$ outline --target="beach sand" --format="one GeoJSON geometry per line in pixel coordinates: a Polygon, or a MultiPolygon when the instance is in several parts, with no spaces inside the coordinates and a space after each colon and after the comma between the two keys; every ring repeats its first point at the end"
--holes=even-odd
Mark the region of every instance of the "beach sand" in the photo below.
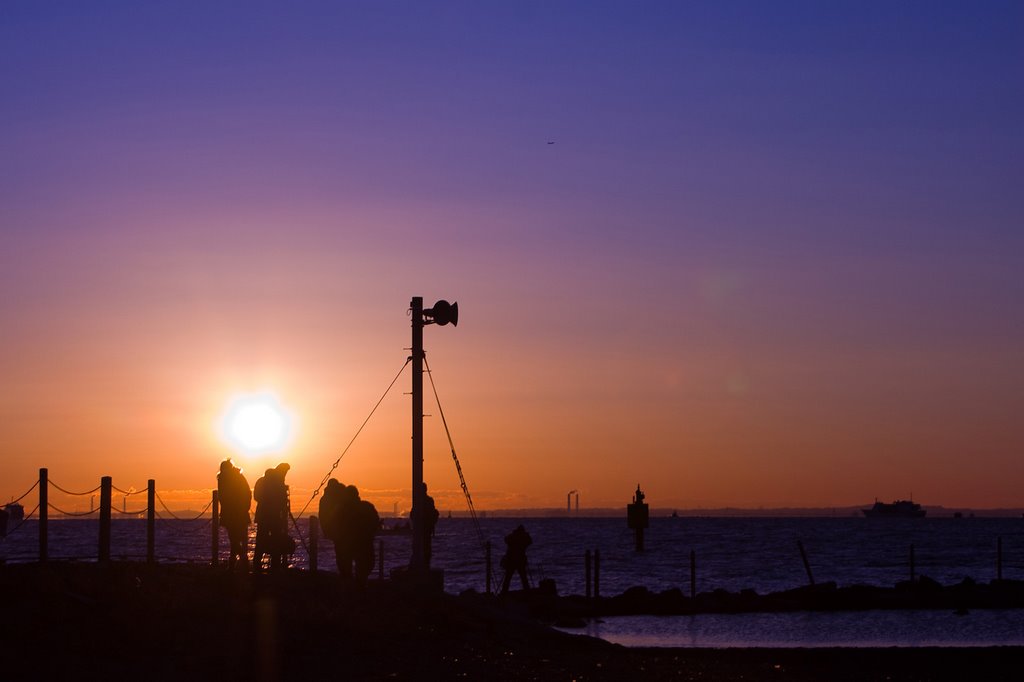
{"type": "Polygon", "coordinates": [[[335,574],[291,571],[280,575],[252,576],[204,566],[176,565],[55,563],[0,566],[3,614],[0,624],[0,680],[107,679],[183,680],[293,680],[316,679],[379,680],[931,680],[1017,680],[1024,672],[1024,648],[750,649],[629,649],[591,638],[558,632],[532,619],[523,603],[482,595],[421,594],[386,581],[360,590],[346,589],[335,574]]]}

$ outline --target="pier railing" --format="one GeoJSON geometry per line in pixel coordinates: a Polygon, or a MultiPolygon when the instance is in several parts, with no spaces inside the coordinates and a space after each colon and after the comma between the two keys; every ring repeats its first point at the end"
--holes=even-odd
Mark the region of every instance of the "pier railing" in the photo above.
{"type": "MultiPolygon", "coordinates": [[[[40,468],[38,480],[21,495],[7,503],[8,508],[19,504],[34,491],[38,491],[38,503],[12,526],[0,529],[0,539],[4,540],[20,531],[29,520],[36,519],[38,535],[38,554],[35,558],[42,564],[51,560],[51,510],[65,519],[96,519],[98,523],[95,554],[62,558],[107,562],[111,560],[112,527],[114,518],[145,519],[146,537],[144,562],[157,563],[157,521],[173,521],[178,523],[166,523],[161,527],[168,533],[193,537],[199,533],[209,533],[210,545],[209,561],[212,566],[218,566],[222,560],[219,517],[219,495],[217,489],[211,490],[211,500],[196,514],[180,515],[171,510],[157,491],[155,479],[149,479],[145,488],[136,490],[133,486],[126,490],[115,486],[111,476],[102,477],[99,485],[89,490],[77,491],[64,488],[50,479],[48,468],[40,468]],[[62,508],[50,501],[51,488],[70,498],[91,498],[89,511],[70,510],[62,508]],[[145,506],[128,508],[130,497],[145,495],[145,506]],[[113,503],[115,493],[121,495],[123,500],[121,508],[113,503]],[[94,499],[99,494],[99,506],[94,506],[94,499]]],[[[319,567],[320,532],[317,515],[309,515],[306,534],[295,518],[291,517],[293,527],[298,536],[310,569],[314,571],[319,567]]],[[[383,578],[384,571],[384,542],[380,539],[377,544],[378,554],[377,576],[383,578]]],[[[184,557],[161,557],[173,561],[194,561],[194,556],[184,557]]]]}
{"type": "Polygon", "coordinates": [[[34,518],[38,521],[38,561],[46,563],[50,558],[50,511],[55,512],[64,518],[77,519],[92,517],[98,519],[98,533],[95,558],[99,561],[109,561],[111,557],[112,520],[117,516],[128,518],[146,518],[146,541],[145,560],[150,563],[156,562],[156,521],[165,517],[157,510],[157,502],[162,507],[167,517],[180,521],[200,521],[212,508],[212,514],[201,527],[212,526],[211,545],[214,551],[212,557],[215,564],[219,553],[219,542],[217,526],[217,490],[212,491],[212,499],[196,516],[182,518],[170,510],[156,491],[155,479],[149,479],[145,488],[136,490],[133,486],[126,490],[115,486],[111,476],[102,477],[99,485],[89,490],[77,491],[67,489],[50,479],[48,469],[42,467],[39,471],[39,479],[23,494],[7,503],[7,509],[17,505],[34,491],[38,490],[38,504],[16,522],[15,526],[3,529],[3,538],[16,534],[26,522],[34,518]],[[84,511],[63,509],[50,501],[50,488],[70,497],[90,497],[90,510],[84,511]],[[128,509],[129,498],[145,494],[145,507],[128,509]],[[122,496],[123,505],[119,509],[113,502],[115,492],[122,496]],[[98,492],[100,500],[98,507],[93,504],[98,492]]]}

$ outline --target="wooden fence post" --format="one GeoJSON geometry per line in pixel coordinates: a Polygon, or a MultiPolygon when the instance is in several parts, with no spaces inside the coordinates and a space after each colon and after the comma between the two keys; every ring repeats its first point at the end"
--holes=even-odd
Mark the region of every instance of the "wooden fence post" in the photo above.
{"type": "Polygon", "coordinates": [[[110,554],[112,499],[112,477],[108,476],[101,477],[101,484],[99,518],[99,541],[98,560],[101,562],[108,562],[110,558],[110,554]]]}
{"type": "Polygon", "coordinates": [[[217,490],[213,490],[211,506],[212,513],[211,534],[211,565],[214,567],[218,566],[219,558],[219,494],[217,490]]]}
{"type": "Polygon", "coordinates": [[[43,563],[48,562],[48,468],[39,468],[39,504],[38,508],[39,520],[39,561],[43,563]]]}
{"type": "Polygon", "coordinates": [[[151,564],[155,563],[155,480],[150,478],[147,482],[147,563],[151,564]]]}
{"type": "Polygon", "coordinates": [[[318,547],[319,521],[317,515],[311,515],[309,518],[309,554],[310,570],[314,572],[318,571],[318,547]]]}

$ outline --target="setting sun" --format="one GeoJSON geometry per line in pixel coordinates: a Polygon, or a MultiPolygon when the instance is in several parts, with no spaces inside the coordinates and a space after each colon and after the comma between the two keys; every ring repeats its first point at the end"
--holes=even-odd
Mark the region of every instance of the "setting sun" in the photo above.
{"type": "Polygon", "coordinates": [[[280,452],[289,444],[294,434],[294,420],[290,413],[273,393],[264,391],[257,393],[238,395],[229,403],[220,424],[220,430],[223,437],[240,452],[247,455],[254,455],[280,452]]]}

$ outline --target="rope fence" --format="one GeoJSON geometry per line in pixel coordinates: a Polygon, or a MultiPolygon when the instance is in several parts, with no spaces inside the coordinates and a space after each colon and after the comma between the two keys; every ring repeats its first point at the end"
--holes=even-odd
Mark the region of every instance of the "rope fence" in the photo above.
{"type": "Polygon", "coordinates": [[[71,512],[63,510],[51,503],[48,503],[48,508],[55,511],[63,516],[74,517],[82,517],[94,515],[99,513],[99,509],[94,509],[87,512],[71,512]]]}
{"type": "MultiPolygon", "coordinates": [[[[51,482],[47,468],[41,468],[39,478],[25,493],[5,505],[0,516],[0,539],[10,548],[7,538],[19,531],[26,522],[34,517],[37,521],[39,538],[38,561],[45,564],[50,558],[50,511],[59,517],[83,522],[92,517],[98,521],[98,538],[96,559],[103,563],[111,558],[112,519],[115,514],[128,520],[144,520],[146,528],[145,557],[147,562],[156,562],[155,546],[157,503],[161,505],[169,518],[160,518],[165,522],[171,519],[188,524],[201,520],[209,511],[209,515],[202,524],[184,530],[171,523],[163,524],[163,528],[180,536],[194,536],[214,526],[210,536],[215,565],[219,547],[219,528],[215,525],[218,514],[217,491],[212,491],[211,499],[195,517],[183,518],[173,512],[156,492],[154,479],[149,480],[145,488],[136,490],[133,486],[126,490],[113,485],[111,477],[105,475],[95,489],[78,492],[51,482]],[[89,511],[71,510],[51,502],[49,497],[51,488],[71,497],[99,496],[99,505],[94,509],[91,499],[89,511]],[[37,489],[39,497],[38,503],[27,516],[20,501],[37,489]],[[145,507],[127,509],[127,498],[146,492],[148,498],[145,507]],[[112,501],[115,492],[123,496],[124,503],[119,509],[112,501]],[[11,521],[17,522],[13,528],[7,529],[11,521]]],[[[120,552],[117,556],[125,557],[137,554],[120,552]]],[[[0,556],[0,566],[7,560],[4,556],[0,556]]],[[[60,537],[67,538],[61,527],[60,537]]],[[[19,540],[15,544],[22,547],[23,542],[19,540]]],[[[118,537],[124,541],[123,531],[118,537]]],[[[91,557],[72,557],[78,559],[91,557]]]]}
{"type": "MultiPolygon", "coordinates": [[[[230,557],[230,552],[223,554],[220,527],[218,490],[211,490],[211,498],[197,514],[185,516],[174,512],[157,491],[153,480],[142,490],[123,490],[113,485],[110,477],[102,477],[100,486],[88,491],[77,492],[52,484],[53,489],[75,497],[99,494],[99,506],[85,511],[70,509],[49,500],[51,485],[47,469],[40,469],[39,480],[24,494],[6,505],[4,523],[0,527],[0,539],[8,549],[0,558],[0,567],[9,559],[16,562],[37,560],[42,563],[54,560],[107,562],[114,558],[124,561],[143,560],[150,563],[209,563],[216,566],[230,557]],[[24,532],[13,545],[6,540],[21,530],[28,520],[33,520],[39,535],[39,555],[28,554],[24,532]],[[146,491],[148,498],[146,507],[119,510],[112,502],[115,491],[126,498],[146,491]],[[98,529],[96,554],[78,554],[83,547],[82,531],[92,528],[98,529]],[[141,522],[145,524],[144,551],[139,543],[144,539],[130,526],[115,526],[121,530],[115,532],[112,523],[116,513],[125,522],[141,522]],[[38,489],[40,501],[26,516],[18,502],[38,489]],[[49,544],[51,531],[64,543],[72,542],[72,551],[69,555],[66,547],[51,556],[49,544]],[[210,541],[208,559],[203,561],[194,551],[203,544],[196,540],[205,535],[210,541]],[[69,520],[65,523],[84,523],[96,525],[63,526],[63,522],[51,523],[51,515],[69,520]],[[166,549],[156,554],[157,527],[166,549]],[[129,546],[112,552],[112,538],[129,546]],[[18,519],[8,532],[6,518],[18,519]],[[184,557],[173,553],[185,548],[184,557]]],[[[289,512],[291,524],[302,548],[284,555],[283,566],[302,565],[304,557],[308,567],[316,571],[319,528],[316,516],[308,517],[308,528],[289,512]]],[[[383,546],[381,542],[380,569],[383,578],[383,546]]],[[[253,556],[252,535],[246,545],[253,556]]]]}
{"type": "MultiPolygon", "coordinates": [[[[178,516],[168,508],[158,493],[156,495],[156,499],[160,504],[168,515],[172,518],[179,521],[195,521],[201,519],[213,504],[212,500],[194,517],[184,519],[178,516]]],[[[156,513],[159,517],[159,512],[156,513]]]]}
{"type": "Polygon", "coordinates": [[[82,496],[91,495],[101,490],[101,486],[97,486],[97,487],[91,490],[84,492],[74,492],[67,490],[64,488],[51,481],[47,480],[47,484],[52,486],[58,490],[68,495],[75,496],[82,496]]]}

